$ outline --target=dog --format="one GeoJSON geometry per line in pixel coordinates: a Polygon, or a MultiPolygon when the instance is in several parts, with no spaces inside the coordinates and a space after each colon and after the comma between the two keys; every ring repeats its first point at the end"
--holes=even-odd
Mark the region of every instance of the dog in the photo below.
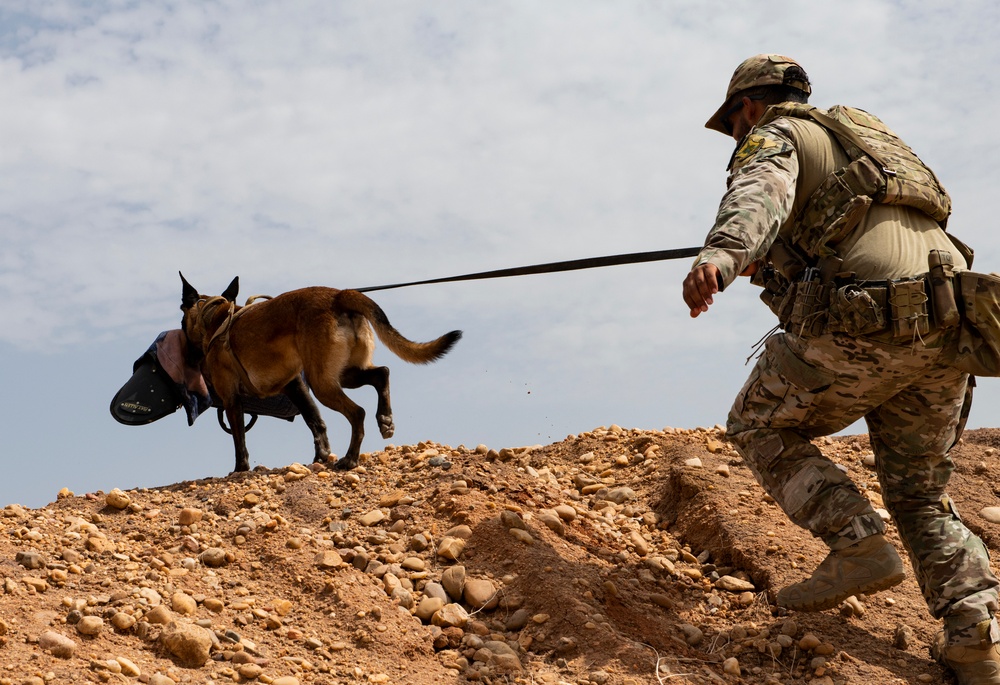
{"type": "Polygon", "coordinates": [[[346,471],[358,466],[366,412],[344,393],[343,388],[374,387],[378,394],[377,421],[383,439],[393,436],[394,428],[390,399],[388,367],[373,367],[374,333],[388,349],[407,363],[427,364],[444,356],[463,335],[457,329],[427,343],[415,343],[402,336],[390,323],[382,309],[362,292],[317,286],[304,288],[240,306],[235,301],[239,286],[238,276],[219,297],[202,296],[182,275],[182,328],[188,343],[188,362],[201,370],[223,405],[235,443],[235,472],[250,470],[240,394],[263,398],[284,393],[298,409],[312,433],[315,447],[314,462],[326,462],[331,454],[325,423],[309,391],[325,406],[344,415],[351,425],[351,438],[347,452],[333,467],[346,471]]]}

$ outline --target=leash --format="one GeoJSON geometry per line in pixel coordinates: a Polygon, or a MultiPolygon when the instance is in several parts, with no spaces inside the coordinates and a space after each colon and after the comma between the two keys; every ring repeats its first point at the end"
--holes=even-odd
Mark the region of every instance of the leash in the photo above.
{"type": "Polygon", "coordinates": [[[668,260],[697,256],[702,248],[692,247],[648,252],[643,252],[556,262],[481,272],[457,276],[353,289],[359,292],[368,292],[420,285],[496,278],[561,272],[610,266],[668,260]]]}

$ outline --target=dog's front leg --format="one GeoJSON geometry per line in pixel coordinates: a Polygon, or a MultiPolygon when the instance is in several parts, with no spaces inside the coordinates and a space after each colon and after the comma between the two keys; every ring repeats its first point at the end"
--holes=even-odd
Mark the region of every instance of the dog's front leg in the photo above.
{"type": "Polygon", "coordinates": [[[235,465],[234,472],[240,472],[249,471],[249,456],[246,444],[246,435],[242,403],[238,397],[235,397],[231,403],[226,407],[225,411],[232,433],[235,449],[235,465]]]}

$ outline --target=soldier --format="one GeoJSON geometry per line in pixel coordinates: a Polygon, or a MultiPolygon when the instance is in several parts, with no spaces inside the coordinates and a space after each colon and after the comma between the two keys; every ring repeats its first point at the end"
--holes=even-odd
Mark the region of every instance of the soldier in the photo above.
{"type": "Polygon", "coordinates": [[[732,77],[725,100],[705,126],[731,136],[738,142],[716,221],[682,289],[692,317],[707,311],[715,296],[742,274],[765,288],[761,296],[778,315],[784,332],[772,335],[728,415],[727,434],[761,484],[793,521],[823,540],[832,550],[808,579],[779,590],[776,603],[790,610],[818,611],[836,607],[849,596],[888,589],[905,579],[902,561],[884,534],[886,525],[851,479],[810,442],[843,429],[861,417],[866,419],[884,501],[898,529],[933,617],[945,619],[935,654],[956,673],[960,684],[1000,684],[1000,631],[997,624],[998,586],[983,542],[963,525],[945,489],[954,465],[948,453],[960,435],[969,375],[948,364],[956,346],[957,316],[950,276],[967,268],[973,253],[944,231],[951,202],[931,170],[879,119],[861,110],[840,106],[824,111],[806,104],[812,87],[802,66],[781,55],[757,55],[740,64],[732,77]]]}

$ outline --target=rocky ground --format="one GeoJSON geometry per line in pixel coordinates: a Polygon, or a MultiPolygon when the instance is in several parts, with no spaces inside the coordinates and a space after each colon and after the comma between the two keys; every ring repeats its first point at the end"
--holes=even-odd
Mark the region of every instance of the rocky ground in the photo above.
{"type": "MultiPolygon", "coordinates": [[[[32,511],[13,504],[0,511],[0,685],[107,682],[324,684],[541,683],[585,685],[748,683],[952,683],[927,652],[936,630],[912,577],[897,588],[817,614],[785,613],[772,605],[775,589],[804,578],[826,554],[822,545],[792,525],[761,490],[718,429],[646,431],[609,427],[590,431],[547,446],[502,449],[450,447],[429,442],[372,453],[350,474],[303,465],[127,492],[63,493],[50,506],[32,511]]],[[[1000,491],[1000,430],[970,430],[954,453],[958,465],[951,490],[967,522],[995,552],[1000,546],[1000,524],[991,521],[1000,491]]],[[[822,440],[820,447],[852,474],[878,507],[882,506],[865,436],[822,440]]]]}

